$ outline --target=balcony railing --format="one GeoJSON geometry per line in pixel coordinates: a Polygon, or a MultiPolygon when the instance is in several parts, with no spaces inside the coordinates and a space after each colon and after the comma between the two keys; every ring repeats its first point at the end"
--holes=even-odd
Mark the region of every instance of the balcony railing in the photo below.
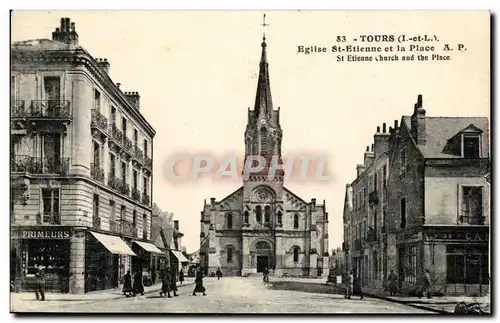
{"type": "Polygon", "coordinates": [[[67,174],[69,167],[69,158],[53,157],[36,157],[21,155],[11,157],[11,172],[22,172],[34,174],[55,174],[62,175],[67,174]]]}
{"type": "Polygon", "coordinates": [[[142,202],[143,204],[148,205],[150,204],[150,196],[145,192],[143,192],[142,198],[142,202]]]}
{"type": "Polygon", "coordinates": [[[485,223],[485,217],[483,216],[460,216],[460,222],[461,224],[480,225],[484,225],[485,223]]]}
{"type": "Polygon", "coordinates": [[[140,202],[141,198],[140,193],[140,191],[135,188],[132,188],[131,194],[133,199],[139,202],[140,202]]]}
{"type": "Polygon", "coordinates": [[[11,117],[14,118],[22,118],[26,117],[26,113],[25,102],[24,100],[11,100],[11,117]]]}
{"type": "Polygon", "coordinates": [[[152,169],[152,159],[150,157],[146,156],[144,158],[144,163],[147,168],[152,169]]]}
{"type": "Polygon", "coordinates": [[[32,100],[30,109],[27,116],[31,118],[67,118],[71,117],[70,110],[70,100],[32,100]]]}
{"type": "Polygon", "coordinates": [[[133,151],[134,156],[140,161],[142,162],[144,158],[144,154],[142,150],[137,146],[134,146],[133,151]]]}
{"type": "Polygon", "coordinates": [[[108,122],[106,117],[100,113],[97,109],[92,109],[91,112],[91,126],[99,128],[102,131],[107,131],[108,126],[108,122]]]}
{"type": "Polygon", "coordinates": [[[369,195],[368,200],[370,205],[373,204],[378,204],[379,200],[378,195],[376,190],[375,190],[369,193],[369,195]]]}
{"type": "Polygon", "coordinates": [[[122,132],[116,127],[116,124],[111,124],[109,127],[109,132],[112,140],[122,145],[124,136],[122,132]]]}
{"type": "Polygon", "coordinates": [[[37,224],[50,225],[60,225],[61,223],[61,217],[59,213],[57,212],[44,212],[42,213],[37,213],[36,218],[36,222],[37,224]]]}
{"type": "Polygon", "coordinates": [[[110,172],[108,175],[108,186],[109,186],[114,189],[121,193],[121,194],[128,195],[130,194],[130,186],[120,179],[115,177],[114,178],[110,172]]]}
{"type": "Polygon", "coordinates": [[[110,231],[114,233],[115,233],[132,237],[137,237],[138,235],[137,229],[134,224],[123,220],[118,220],[120,221],[110,221],[110,231]]]}
{"type": "Polygon", "coordinates": [[[355,239],[354,242],[354,250],[361,250],[361,241],[359,239],[355,239]]]}
{"type": "Polygon", "coordinates": [[[96,229],[100,229],[101,227],[101,217],[100,219],[99,215],[93,215],[93,228],[96,229]]]}
{"type": "Polygon", "coordinates": [[[130,152],[133,153],[133,146],[132,142],[129,138],[124,135],[123,138],[123,145],[124,149],[125,149],[130,152]]]}
{"type": "Polygon", "coordinates": [[[143,230],[142,234],[142,238],[146,240],[147,240],[148,236],[147,238],[147,230],[143,230]]]}
{"type": "Polygon", "coordinates": [[[104,183],[104,169],[100,167],[94,163],[91,163],[91,178],[98,181],[102,183],[104,183]]]}

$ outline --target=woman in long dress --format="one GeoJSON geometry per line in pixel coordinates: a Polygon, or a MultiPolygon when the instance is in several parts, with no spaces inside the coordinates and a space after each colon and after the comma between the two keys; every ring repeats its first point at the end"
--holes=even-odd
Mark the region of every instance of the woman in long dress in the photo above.
{"type": "Polygon", "coordinates": [[[133,287],[133,295],[139,294],[144,295],[144,288],[142,278],[143,278],[142,273],[139,269],[134,276],[133,287]]]}
{"type": "Polygon", "coordinates": [[[126,297],[131,296],[132,296],[133,289],[132,288],[132,278],[129,270],[124,276],[124,282],[122,291],[126,297]]]}
{"type": "Polygon", "coordinates": [[[196,273],[195,284],[195,288],[192,295],[196,297],[196,293],[202,292],[204,297],[205,295],[206,297],[205,289],[203,285],[203,273],[200,267],[199,267],[196,273]]]}
{"type": "Polygon", "coordinates": [[[167,294],[169,298],[171,298],[170,294],[171,290],[170,283],[170,278],[167,271],[165,270],[162,274],[162,286],[160,294],[161,297],[163,297],[167,294]]]}

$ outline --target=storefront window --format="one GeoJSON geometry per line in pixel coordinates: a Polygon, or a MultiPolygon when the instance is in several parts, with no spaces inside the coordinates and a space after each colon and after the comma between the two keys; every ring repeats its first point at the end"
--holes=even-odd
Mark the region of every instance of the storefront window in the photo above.
{"type": "Polygon", "coordinates": [[[447,245],[447,283],[452,284],[489,284],[489,263],[487,246],[459,245],[447,245]]]}

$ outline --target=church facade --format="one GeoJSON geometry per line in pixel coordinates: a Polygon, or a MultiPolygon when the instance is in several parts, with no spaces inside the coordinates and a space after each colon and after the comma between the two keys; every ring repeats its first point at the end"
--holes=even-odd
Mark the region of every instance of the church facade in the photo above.
{"type": "Polygon", "coordinates": [[[262,272],[266,267],[276,276],[307,276],[314,277],[328,274],[328,215],[325,204],[316,203],[315,197],[307,201],[298,196],[284,186],[284,170],[279,170],[268,176],[272,158],[281,161],[281,151],[282,129],[279,121],[280,109],[274,110],[270,89],[269,68],[266,53],[267,44],[264,36],[260,62],[258,83],[254,109],[248,109],[248,121],[245,133],[245,164],[250,156],[262,156],[266,161],[266,166],[263,170],[255,172],[243,177],[243,185],[238,189],[219,201],[212,197],[208,204],[205,200],[201,216],[200,251],[200,265],[209,273],[215,272],[219,267],[225,276],[246,276],[262,272]]]}

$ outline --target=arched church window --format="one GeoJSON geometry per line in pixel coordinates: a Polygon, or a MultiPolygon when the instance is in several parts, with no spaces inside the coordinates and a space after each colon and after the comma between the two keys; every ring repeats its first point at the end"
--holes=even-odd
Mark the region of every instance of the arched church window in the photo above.
{"type": "Polygon", "coordinates": [[[278,211],[277,216],[277,222],[278,224],[282,224],[282,212],[280,211],[278,211]]]}
{"type": "Polygon", "coordinates": [[[257,223],[262,223],[262,209],[260,205],[258,205],[255,210],[256,214],[256,219],[257,223]]]}
{"type": "Polygon", "coordinates": [[[247,224],[249,223],[249,213],[248,211],[244,211],[244,223],[247,224]]]}
{"type": "Polygon", "coordinates": [[[300,251],[299,247],[294,247],[293,250],[293,260],[296,264],[299,260],[299,251],[300,251]]]}
{"type": "Polygon", "coordinates": [[[294,229],[298,229],[299,227],[299,216],[300,215],[296,214],[294,216],[294,229]]]}
{"type": "Polygon", "coordinates": [[[227,217],[227,227],[228,229],[232,229],[233,223],[233,219],[232,214],[228,214],[227,217]]]}
{"type": "Polygon", "coordinates": [[[227,250],[227,260],[228,264],[230,262],[232,262],[233,255],[233,251],[232,247],[228,247],[227,250]]]}
{"type": "Polygon", "coordinates": [[[270,221],[270,215],[271,211],[270,206],[266,205],[268,206],[265,206],[264,211],[265,223],[269,223],[270,221]]]}

